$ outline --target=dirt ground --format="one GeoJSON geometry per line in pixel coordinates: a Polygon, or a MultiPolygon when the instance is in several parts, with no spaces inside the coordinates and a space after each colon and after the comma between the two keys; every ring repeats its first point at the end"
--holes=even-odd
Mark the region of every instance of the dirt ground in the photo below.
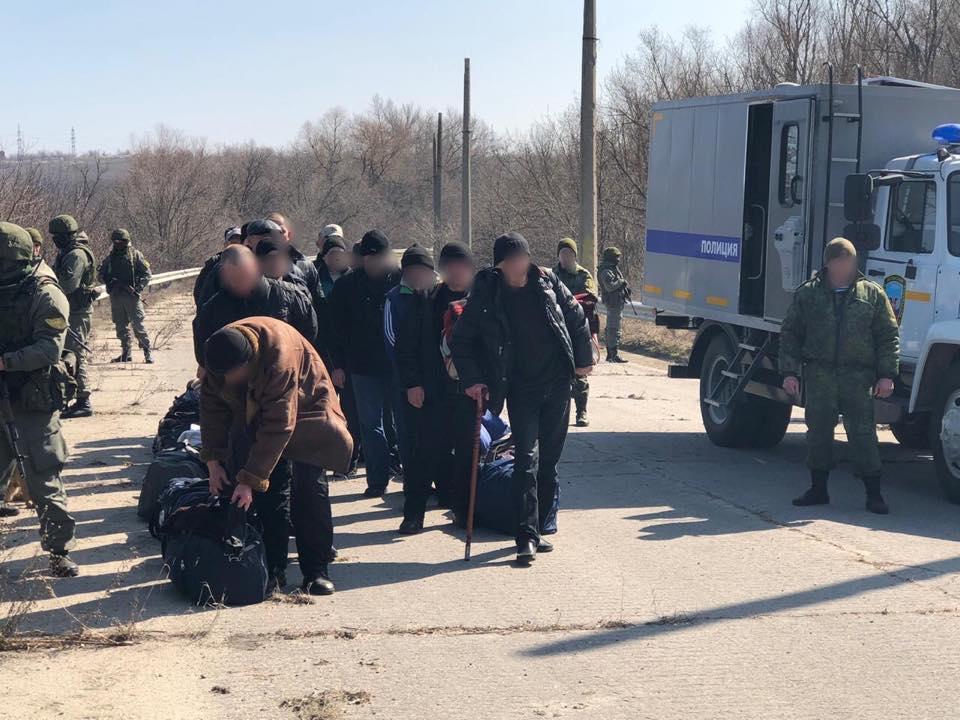
{"type": "Polygon", "coordinates": [[[773,451],[724,450],[710,445],[701,430],[695,382],[667,380],[663,363],[633,355],[630,365],[600,367],[592,380],[591,427],[572,429],[561,466],[562,508],[556,551],[523,570],[512,565],[512,540],[481,531],[470,564],[462,560],[462,537],[440,509],[431,509],[423,535],[399,537],[399,486],[380,501],[361,498],[362,479],[333,485],[339,561],[331,567],[338,594],[313,602],[291,594],[252,608],[192,609],[164,582],[158,546],[134,512],[158,419],[192,374],[188,296],[169,295],[151,300],[149,323],[153,333],[166,326],[169,337],[154,366],[105,364],[118,347],[104,322],[97,323],[96,417],[65,423],[73,455],[65,477],[78,526],[81,578],[53,581],[43,575],[34,519],[28,513],[2,526],[7,547],[0,558],[0,628],[13,637],[0,657],[0,718],[397,718],[599,718],[952,718],[960,685],[960,522],[960,511],[941,499],[929,458],[899,449],[888,432],[881,435],[891,516],[868,516],[858,484],[844,464],[834,475],[829,508],[796,509],[788,501],[806,486],[802,424],[797,416],[785,441],[773,451]]]}

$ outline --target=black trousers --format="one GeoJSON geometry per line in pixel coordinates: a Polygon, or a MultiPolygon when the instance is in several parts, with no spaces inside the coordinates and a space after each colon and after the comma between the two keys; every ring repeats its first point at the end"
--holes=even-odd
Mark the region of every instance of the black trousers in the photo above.
{"type": "Polygon", "coordinates": [[[342,409],[346,418],[348,430],[353,441],[353,455],[351,461],[351,467],[355,467],[359,462],[361,455],[361,448],[360,425],[359,416],[356,404],[356,400],[352,386],[349,379],[344,388],[338,390],[342,409]]]}
{"type": "Polygon", "coordinates": [[[519,521],[516,538],[518,544],[527,540],[539,541],[541,529],[552,504],[557,484],[557,466],[563,450],[569,423],[570,379],[566,377],[540,385],[511,391],[506,398],[512,434],[515,444],[515,461],[513,477],[519,521]]]}
{"type": "Polygon", "coordinates": [[[411,462],[407,465],[404,482],[404,518],[423,518],[432,485],[436,488],[442,502],[449,502],[457,516],[462,516],[467,509],[475,427],[475,402],[465,395],[450,392],[437,399],[428,400],[421,409],[410,408],[407,417],[413,419],[416,428],[411,462]]]}
{"type": "MultiPolygon", "coordinates": [[[[264,541],[269,571],[274,572],[286,569],[288,562],[288,545],[291,523],[296,538],[298,555],[301,572],[307,579],[319,573],[320,566],[333,561],[333,523],[328,484],[322,468],[281,459],[271,475],[267,492],[253,492],[253,506],[264,541]]],[[[228,475],[232,478],[244,466],[249,455],[254,435],[250,429],[235,426],[231,431],[228,475]]]]}

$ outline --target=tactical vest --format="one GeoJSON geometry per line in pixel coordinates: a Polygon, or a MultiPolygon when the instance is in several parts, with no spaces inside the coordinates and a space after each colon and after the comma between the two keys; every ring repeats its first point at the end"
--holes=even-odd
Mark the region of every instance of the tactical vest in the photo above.
{"type": "Polygon", "coordinates": [[[104,277],[107,283],[114,282],[122,286],[127,286],[132,288],[136,288],[136,262],[135,251],[128,247],[124,253],[120,254],[112,252],[106,258],[106,266],[104,277]]]}
{"type": "Polygon", "coordinates": [[[77,289],[67,296],[72,311],[76,309],[86,309],[91,305],[98,295],[96,288],[96,264],[94,256],[90,248],[81,243],[75,242],[59,251],[53,267],[59,279],[62,271],[61,265],[64,258],[74,250],[80,250],[86,255],[88,263],[77,289]]]}
{"type": "MultiPolygon", "coordinates": [[[[76,356],[69,351],[65,351],[57,364],[28,372],[8,370],[5,374],[13,401],[27,410],[45,412],[63,409],[76,394],[76,356]]],[[[0,352],[11,352],[19,350],[34,342],[32,320],[36,295],[44,285],[58,283],[52,278],[35,272],[26,279],[18,283],[0,286],[0,352]]]]}

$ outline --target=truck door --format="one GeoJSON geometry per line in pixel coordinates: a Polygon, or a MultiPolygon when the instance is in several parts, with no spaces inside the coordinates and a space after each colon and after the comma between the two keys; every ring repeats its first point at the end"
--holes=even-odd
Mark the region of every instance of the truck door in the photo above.
{"type": "Polygon", "coordinates": [[[766,245],[764,318],[776,321],[782,320],[790,304],[794,289],[806,279],[806,247],[809,231],[810,165],[811,161],[810,142],[812,123],[813,99],[803,98],[776,102],[773,109],[772,144],[766,245]]]}
{"type": "Polygon", "coordinates": [[[881,248],[871,253],[866,264],[867,277],[881,285],[887,293],[901,327],[901,352],[904,357],[918,359],[928,327],[933,322],[940,251],[936,245],[937,203],[937,186],[933,179],[912,179],[882,190],[878,196],[877,216],[884,235],[881,248]]]}

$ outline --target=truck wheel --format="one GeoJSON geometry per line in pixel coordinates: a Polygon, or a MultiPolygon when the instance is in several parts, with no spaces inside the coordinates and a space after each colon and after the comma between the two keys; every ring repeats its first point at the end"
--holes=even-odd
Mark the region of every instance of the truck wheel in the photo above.
{"type": "MultiPolygon", "coordinates": [[[[745,447],[750,445],[749,439],[755,428],[754,419],[751,415],[750,403],[736,403],[729,407],[723,408],[714,407],[702,400],[711,396],[723,377],[722,372],[730,369],[736,353],[730,340],[724,334],[719,334],[710,341],[703,359],[700,378],[701,412],[703,425],[711,442],[721,447],[745,447]]],[[[723,401],[730,397],[734,389],[733,381],[725,383],[723,391],[716,399],[723,401]]]]}
{"type": "Polygon", "coordinates": [[[891,425],[890,429],[900,445],[910,449],[927,450],[931,448],[930,422],[930,415],[926,413],[920,413],[908,416],[905,420],[891,425]]]}
{"type": "Polygon", "coordinates": [[[951,502],[960,504],[960,364],[955,364],[948,368],[943,379],[934,409],[931,415],[929,440],[932,447],[937,476],[945,494],[951,502]]]}
{"type": "Polygon", "coordinates": [[[749,412],[754,421],[754,427],[748,441],[749,447],[768,449],[774,447],[783,440],[790,423],[793,406],[756,396],[748,396],[745,405],[749,408],[749,412]]]}

